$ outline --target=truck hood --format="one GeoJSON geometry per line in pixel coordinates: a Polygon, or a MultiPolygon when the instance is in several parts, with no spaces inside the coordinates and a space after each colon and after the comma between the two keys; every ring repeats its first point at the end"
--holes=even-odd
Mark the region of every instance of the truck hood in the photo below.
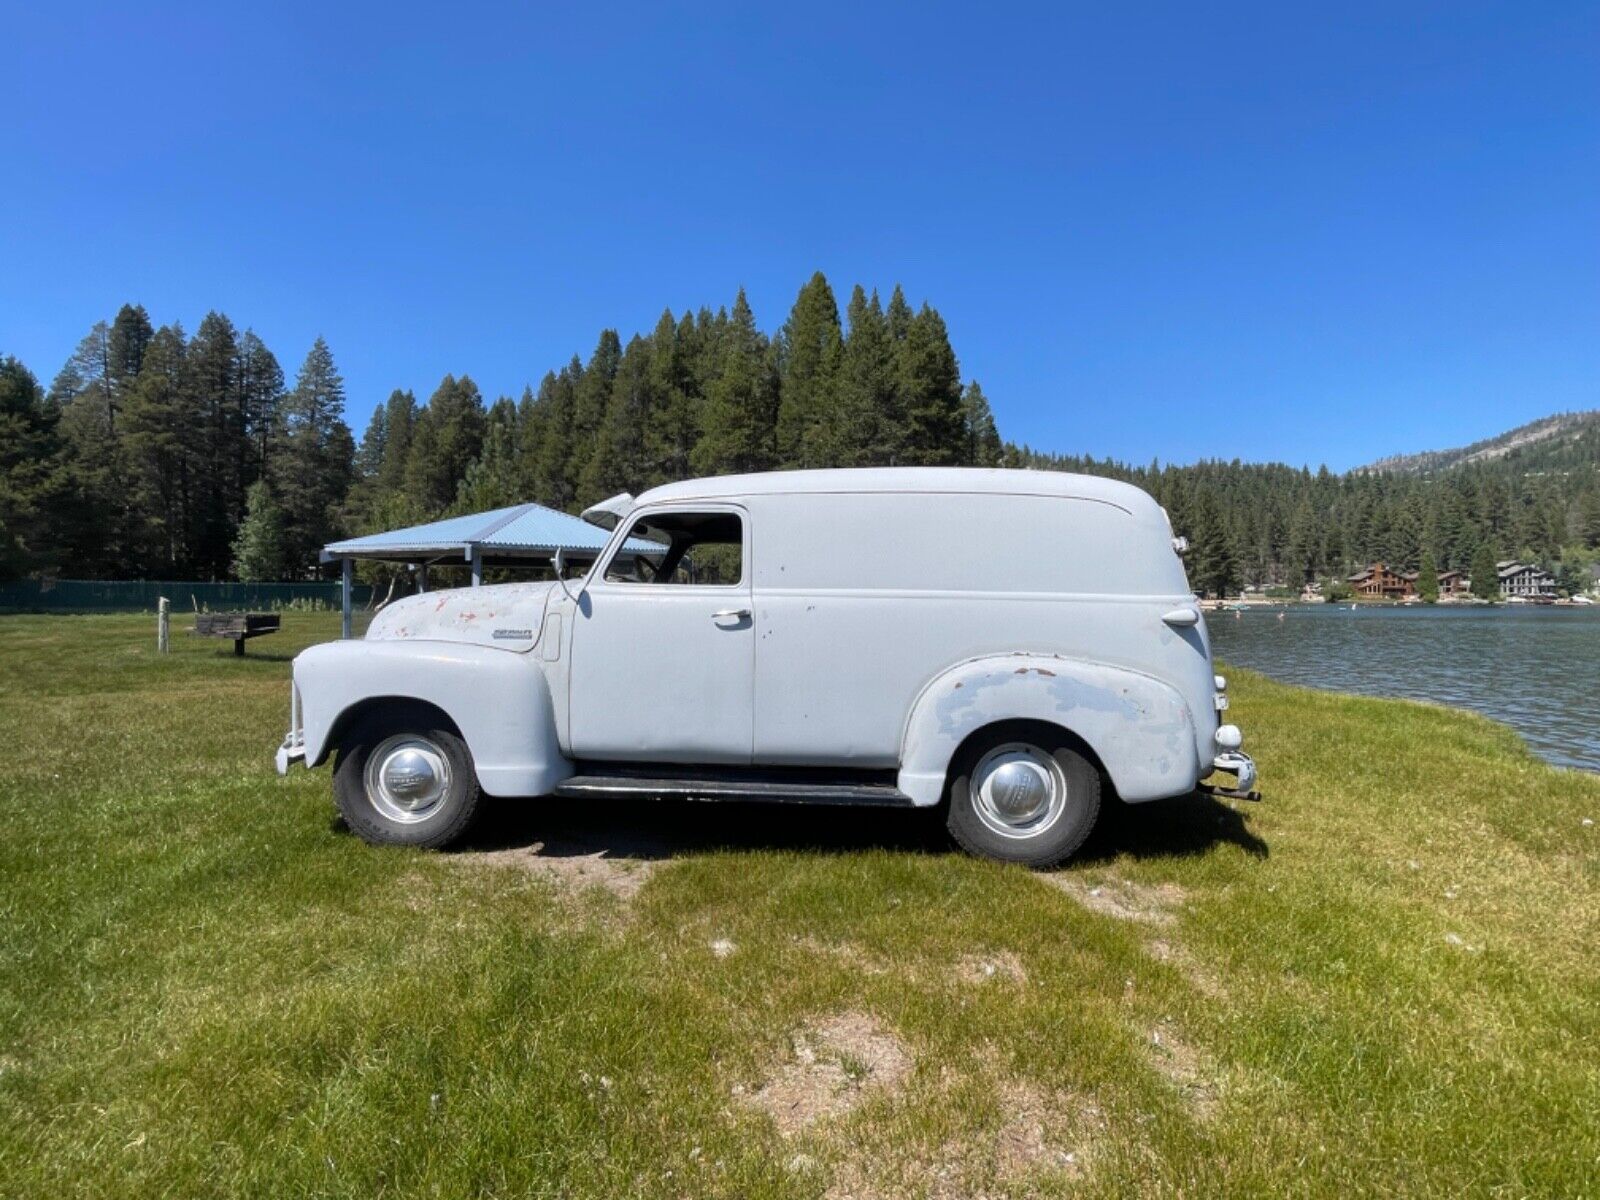
{"type": "Polygon", "coordinates": [[[374,618],[364,637],[374,641],[401,640],[440,641],[477,644],[524,653],[537,644],[549,595],[557,585],[549,582],[506,584],[423,593],[390,603],[374,618]]]}

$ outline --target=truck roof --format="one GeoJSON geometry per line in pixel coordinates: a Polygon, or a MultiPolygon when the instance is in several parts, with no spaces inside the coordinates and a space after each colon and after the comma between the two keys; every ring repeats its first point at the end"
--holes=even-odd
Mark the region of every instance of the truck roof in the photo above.
{"type": "Polygon", "coordinates": [[[1133,485],[1106,478],[1064,472],[990,468],[933,467],[877,467],[778,471],[711,477],[674,482],[653,488],[638,497],[636,504],[664,501],[727,499],[756,495],[846,493],[959,493],[1048,496],[1080,499],[1109,504],[1134,515],[1149,516],[1159,507],[1147,493],[1133,485]]]}

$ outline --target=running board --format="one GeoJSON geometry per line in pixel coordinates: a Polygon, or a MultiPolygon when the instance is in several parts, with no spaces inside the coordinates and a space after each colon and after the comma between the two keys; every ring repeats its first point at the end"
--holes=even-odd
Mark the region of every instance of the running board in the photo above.
{"type": "Polygon", "coordinates": [[[820,782],[765,779],[698,779],[602,774],[574,775],[555,787],[553,794],[565,798],[601,797],[706,800],[749,800],[773,803],[809,803],[823,805],[914,807],[914,800],[891,784],[860,782],[820,782]]]}

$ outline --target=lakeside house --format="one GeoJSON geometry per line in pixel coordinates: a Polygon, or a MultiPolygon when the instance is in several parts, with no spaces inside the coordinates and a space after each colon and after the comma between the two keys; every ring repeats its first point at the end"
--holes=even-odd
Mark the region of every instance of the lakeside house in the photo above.
{"type": "Polygon", "coordinates": [[[1468,596],[1471,590],[1471,580],[1464,570],[1448,570],[1438,574],[1439,598],[1462,598],[1468,596]]]}
{"type": "Polygon", "coordinates": [[[1530,600],[1553,601],[1556,597],[1556,580],[1551,573],[1531,564],[1526,564],[1513,560],[1503,560],[1496,564],[1500,595],[1507,599],[1516,598],[1530,600]]]}
{"type": "Polygon", "coordinates": [[[1348,577],[1347,581],[1357,596],[1366,599],[1402,600],[1415,597],[1417,593],[1415,587],[1416,573],[1396,571],[1379,561],[1348,577]]]}

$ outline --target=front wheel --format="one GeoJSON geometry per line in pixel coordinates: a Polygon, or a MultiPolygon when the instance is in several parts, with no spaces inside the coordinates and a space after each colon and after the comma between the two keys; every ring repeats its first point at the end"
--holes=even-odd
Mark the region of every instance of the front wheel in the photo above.
{"type": "Polygon", "coordinates": [[[339,810],[350,829],[368,843],[441,848],[460,838],[470,826],[482,795],[466,743],[436,715],[419,709],[386,713],[374,713],[358,723],[343,742],[334,776],[334,791],[339,810]]]}
{"type": "Polygon", "coordinates": [[[955,840],[972,854],[1038,868],[1054,867],[1079,849],[1091,831],[1100,809],[1100,778],[1093,764],[1073,748],[1061,731],[1045,726],[1022,725],[1000,728],[964,749],[954,767],[950,786],[948,828],[955,840]]]}

